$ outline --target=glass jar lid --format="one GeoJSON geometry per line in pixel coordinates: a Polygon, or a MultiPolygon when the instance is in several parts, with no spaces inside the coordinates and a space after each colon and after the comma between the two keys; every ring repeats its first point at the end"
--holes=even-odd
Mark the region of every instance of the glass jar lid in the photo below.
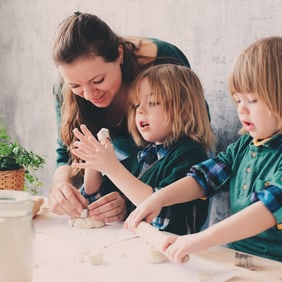
{"type": "Polygon", "coordinates": [[[31,215],[32,209],[32,203],[31,194],[25,191],[5,190],[0,190],[0,217],[15,217],[22,216],[31,215]]]}

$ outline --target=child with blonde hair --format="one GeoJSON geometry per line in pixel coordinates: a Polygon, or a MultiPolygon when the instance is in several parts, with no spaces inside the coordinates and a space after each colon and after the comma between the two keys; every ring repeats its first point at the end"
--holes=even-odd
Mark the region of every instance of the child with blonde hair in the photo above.
{"type": "Polygon", "coordinates": [[[196,234],[181,236],[170,236],[164,244],[163,249],[167,256],[173,261],[181,263],[183,257],[188,254],[203,251],[213,246],[227,244],[233,249],[276,260],[282,261],[282,103],[282,37],[269,37],[257,41],[242,52],[234,63],[229,80],[229,90],[236,105],[239,119],[243,126],[241,130],[242,136],[235,142],[227,147],[226,151],[218,154],[216,158],[210,159],[193,166],[187,176],[162,189],[142,202],[128,218],[124,226],[133,231],[141,220],[151,221],[163,207],[191,201],[203,197],[208,197],[225,188],[229,188],[230,194],[231,216],[216,224],[196,234]]]}
{"type": "MultiPolygon", "coordinates": [[[[84,186],[82,190],[83,195],[91,202],[102,195],[118,188],[131,202],[128,206],[128,212],[132,210],[153,193],[160,190],[169,184],[186,175],[187,168],[200,161],[207,159],[207,152],[213,148],[213,135],[210,125],[205,99],[200,81],[194,72],[186,67],[169,64],[154,66],[141,73],[133,84],[129,94],[128,115],[128,127],[136,144],[144,148],[135,156],[127,158],[120,163],[116,157],[110,140],[106,140],[103,144],[99,143],[84,125],[74,131],[75,136],[80,140],[76,142],[72,153],[85,162],[78,162],[71,164],[75,168],[85,169],[84,186]]],[[[202,200],[197,200],[190,203],[173,205],[165,208],[157,215],[152,224],[160,229],[179,234],[193,233],[199,231],[207,216],[208,201],[202,200]]],[[[90,203],[89,208],[90,215],[96,215],[92,212],[90,203]]]]}

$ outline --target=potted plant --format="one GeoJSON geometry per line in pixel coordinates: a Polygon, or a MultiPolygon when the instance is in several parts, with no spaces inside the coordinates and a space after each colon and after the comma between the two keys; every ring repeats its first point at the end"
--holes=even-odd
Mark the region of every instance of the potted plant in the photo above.
{"type": "Polygon", "coordinates": [[[38,187],[44,184],[38,179],[35,173],[36,170],[43,167],[45,161],[43,157],[31,151],[27,150],[16,141],[11,140],[10,136],[7,131],[6,127],[3,121],[0,121],[0,190],[6,189],[15,190],[25,190],[30,192],[33,194],[38,194],[38,187]]]}

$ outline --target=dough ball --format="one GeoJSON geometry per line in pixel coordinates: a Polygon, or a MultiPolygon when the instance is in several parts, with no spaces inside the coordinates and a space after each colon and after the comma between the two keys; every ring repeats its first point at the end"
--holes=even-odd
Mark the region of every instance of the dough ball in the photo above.
{"type": "Polygon", "coordinates": [[[99,228],[104,226],[105,224],[105,222],[103,221],[96,220],[95,217],[87,217],[85,218],[72,218],[70,222],[70,226],[77,228],[83,228],[87,229],[94,228],[99,228]]]}
{"type": "MultiPolygon", "coordinates": [[[[147,242],[146,241],[146,246],[145,251],[146,249],[145,258],[146,262],[150,263],[155,264],[163,263],[169,261],[168,257],[164,255],[164,254],[157,250],[150,244],[147,242]]],[[[182,263],[185,263],[189,261],[189,255],[187,255],[183,258],[182,263]]]]}
{"type": "Polygon", "coordinates": [[[147,254],[146,255],[146,262],[153,264],[159,264],[165,262],[169,261],[168,260],[168,259],[165,255],[158,251],[154,249],[149,249],[147,254]]]}
{"type": "Polygon", "coordinates": [[[86,260],[89,264],[94,265],[98,265],[103,263],[104,262],[103,259],[103,255],[100,251],[99,253],[92,253],[87,256],[86,260]]]}
{"type": "Polygon", "coordinates": [[[102,264],[104,263],[103,258],[103,254],[100,252],[95,252],[97,253],[90,251],[86,251],[79,254],[75,257],[74,261],[80,263],[87,263],[93,265],[97,265],[102,264]]]}

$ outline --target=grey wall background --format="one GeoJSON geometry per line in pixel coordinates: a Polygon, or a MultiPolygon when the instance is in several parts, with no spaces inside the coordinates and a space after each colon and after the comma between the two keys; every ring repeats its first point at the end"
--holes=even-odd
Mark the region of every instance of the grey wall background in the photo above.
{"type": "Polygon", "coordinates": [[[24,146],[46,156],[47,164],[38,174],[45,184],[41,193],[46,195],[51,183],[53,173],[55,169],[56,123],[52,93],[52,85],[56,77],[56,71],[51,59],[51,51],[54,33],[59,23],[66,17],[77,10],[85,12],[95,13],[103,19],[120,35],[133,35],[157,37],[174,43],[187,55],[194,70],[200,78],[204,87],[206,98],[210,106],[213,128],[219,139],[219,147],[223,148],[237,137],[237,132],[239,128],[236,112],[227,91],[227,78],[233,60],[242,49],[259,38],[271,35],[282,35],[282,0],[162,0],[47,0],[0,0],[0,65],[1,69],[0,82],[0,115],[4,116],[11,134],[19,139],[24,146]]]}

